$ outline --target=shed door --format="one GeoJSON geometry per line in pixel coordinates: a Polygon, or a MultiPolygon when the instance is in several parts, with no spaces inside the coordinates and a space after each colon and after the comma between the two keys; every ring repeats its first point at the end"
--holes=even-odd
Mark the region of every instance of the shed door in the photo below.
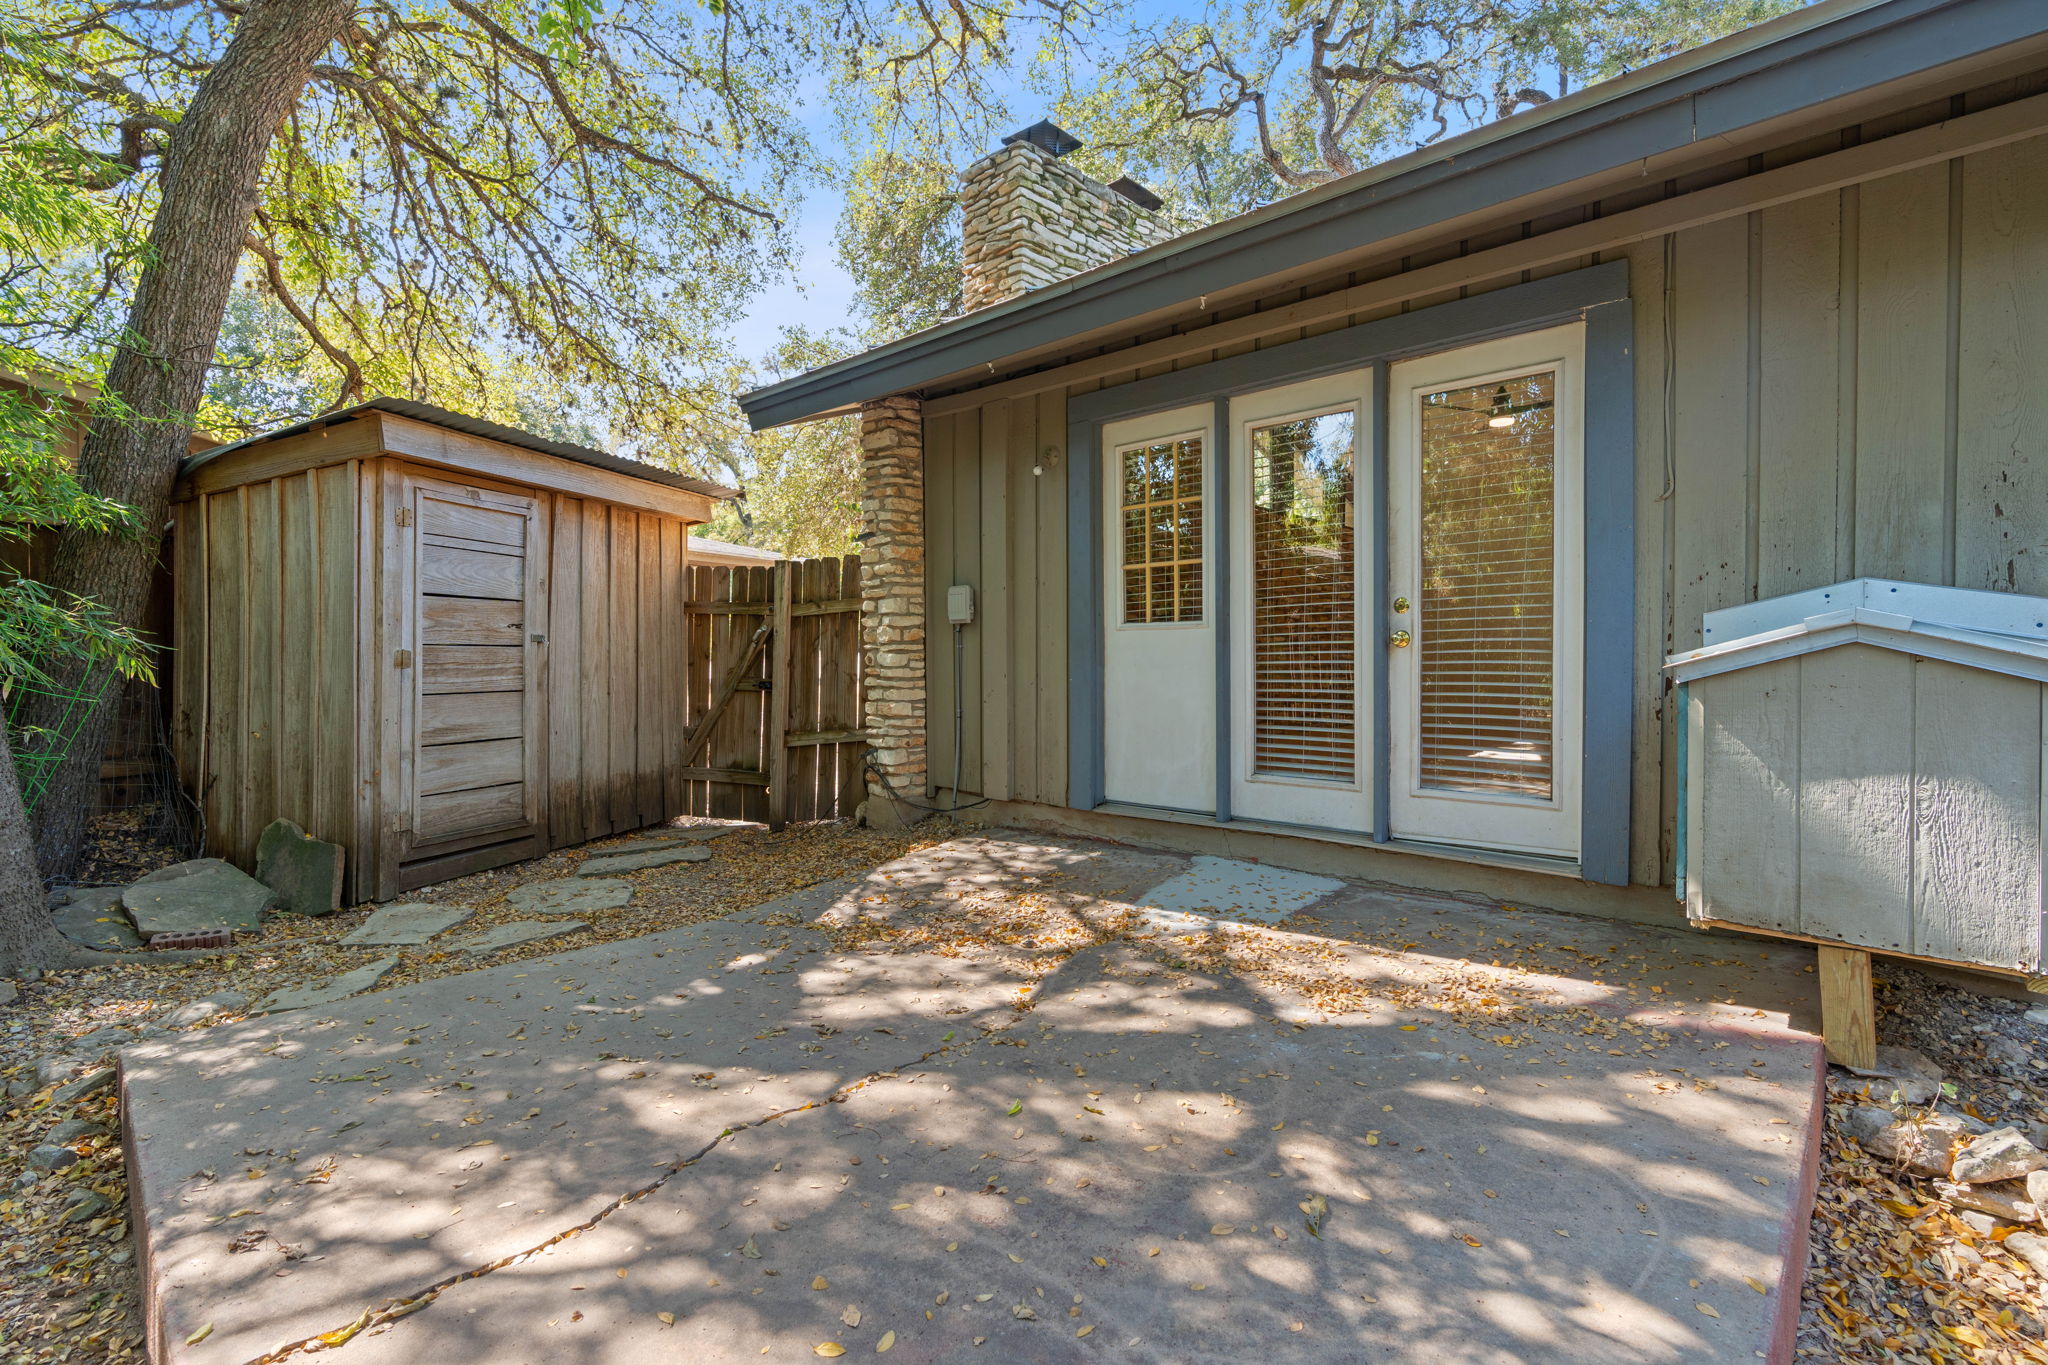
{"type": "Polygon", "coordinates": [[[414,680],[410,804],[412,820],[408,857],[416,858],[509,840],[540,831],[540,782],[535,741],[539,731],[539,566],[541,554],[538,504],[529,497],[415,480],[408,485],[412,515],[414,680]]]}

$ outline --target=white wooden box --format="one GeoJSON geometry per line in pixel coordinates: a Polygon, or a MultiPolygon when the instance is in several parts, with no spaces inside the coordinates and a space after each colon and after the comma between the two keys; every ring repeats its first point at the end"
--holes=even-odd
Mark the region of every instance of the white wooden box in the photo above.
{"type": "Polygon", "coordinates": [[[1666,668],[1679,684],[1681,794],[1677,886],[1691,919],[2037,977],[2042,974],[2048,722],[2048,599],[1865,579],[1707,615],[1704,648],[1671,657],[1666,668]]]}

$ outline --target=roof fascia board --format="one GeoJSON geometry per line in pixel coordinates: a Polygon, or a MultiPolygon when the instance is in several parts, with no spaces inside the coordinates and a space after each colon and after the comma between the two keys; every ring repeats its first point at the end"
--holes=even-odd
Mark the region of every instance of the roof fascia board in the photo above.
{"type": "Polygon", "coordinates": [[[1919,622],[1888,624],[1881,613],[1853,611],[1755,636],[1710,649],[1704,649],[1671,658],[1663,669],[1677,683],[1689,683],[1764,664],[1852,644],[1861,644],[2048,683],[2048,645],[1919,622]]]}
{"type": "Polygon", "coordinates": [[[1426,152],[1429,159],[1395,174],[1309,192],[1075,278],[740,398],[756,430],[800,420],[1001,359],[1272,275],[1275,260],[1295,264],[1324,259],[1494,205],[1637,164],[2040,34],[2039,0],[1891,0],[1605,98],[1562,117],[1509,128],[1466,149],[1455,140],[1426,152]]]}

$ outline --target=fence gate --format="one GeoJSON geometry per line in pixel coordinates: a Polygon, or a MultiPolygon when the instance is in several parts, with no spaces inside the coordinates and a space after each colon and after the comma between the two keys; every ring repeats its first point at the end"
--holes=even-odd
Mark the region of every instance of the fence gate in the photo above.
{"type": "Polygon", "coordinates": [[[783,561],[763,568],[693,567],[687,606],[688,669],[683,763],[688,814],[763,821],[777,829],[789,822],[851,817],[864,797],[862,765],[867,745],[862,725],[859,557],[783,561]]]}

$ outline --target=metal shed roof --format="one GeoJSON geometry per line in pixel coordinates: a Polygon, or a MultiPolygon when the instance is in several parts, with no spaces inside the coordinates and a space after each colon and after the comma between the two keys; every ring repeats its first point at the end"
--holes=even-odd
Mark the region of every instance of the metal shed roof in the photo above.
{"type": "Polygon", "coordinates": [[[1851,643],[1861,643],[2048,683],[2048,598],[1872,578],[1861,578],[1704,614],[1704,647],[1670,656],[1665,667],[1675,681],[1686,682],[1851,643]]]}
{"type": "Polygon", "coordinates": [[[1824,0],[1818,4],[1062,281],[920,331],[886,345],[739,396],[756,430],[845,411],[866,400],[981,371],[995,378],[1004,363],[1085,334],[1188,307],[1211,295],[1250,286],[1282,269],[1331,258],[1508,200],[1630,167],[1932,69],[2042,36],[2042,0],[1824,0]]]}
{"type": "Polygon", "coordinates": [[[188,476],[199,467],[229,453],[341,423],[371,412],[389,413],[612,472],[720,499],[738,498],[739,490],[592,448],[553,439],[416,400],[380,396],[330,413],[201,452],[183,461],[181,473],[188,476]]]}

